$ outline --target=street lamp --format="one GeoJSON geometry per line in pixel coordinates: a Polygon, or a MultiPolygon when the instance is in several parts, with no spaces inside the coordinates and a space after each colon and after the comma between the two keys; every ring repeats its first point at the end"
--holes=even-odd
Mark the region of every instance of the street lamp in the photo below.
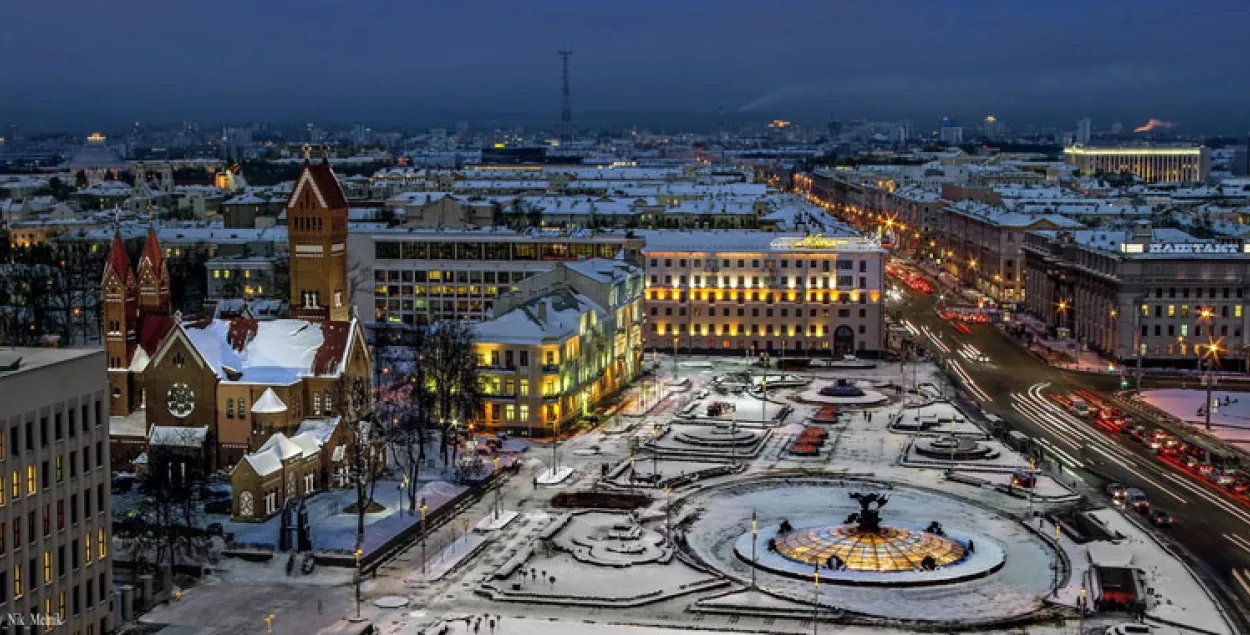
{"type": "Polygon", "coordinates": [[[1216,340],[1208,335],[1208,343],[1206,346],[1207,353],[1201,358],[1205,361],[1206,367],[1206,374],[1205,378],[1206,390],[1206,401],[1204,407],[1204,424],[1207,431],[1211,431],[1211,425],[1212,395],[1214,380],[1214,368],[1218,361],[1219,353],[1223,350],[1220,345],[1223,339],[1216,340]]]}
{"type": "Polygon", "coordinates": [[[751,520],[752,535],[751,550],[751,559],[752,563],[751,572],[751,588],[754,589],[756,585],[756,570],[757,560],[756,556],[757,530],[757,515],[755,510],[753,509],[751,520]]]}
{"type": "Polygon", "coordinates": [[[363,553],[361,548],[358,547],[354,552],[355,560],[355,586],[355,594],[356,616],[359,620],[360,617],[360,588],[361,576],[360,565],[361,557],[363,553]]]}
{"type": "Polygon", "coordinates": [[[819,600],[819,565],[816,565],[814,569],[814,574],[813,578],[814,584],[813,619],[813,635],[817,635],[818,624],[819,600]]]}
{"type": "Polygon", "coordinates": [[[422,499],[421,504],[419,508],[421,513],[421,528],[422,570],[423,578],[426,573],[427,568],[426,559],[426,515],[428,507],[427,503],[422,499]]]}
{"type": "Polygon", "coordinates": [[[494,504],[494,516],[497,520],[499,516],[500,500],[500,493],[501,485],[498,478],[499,472],[499,457],[497,456],[493,458],[493,471],[495,483],[494,487],[495,491],[494,504]]]}
{"type": "MultiPolygon", "coordinates": [[[[266,625],[266,633],[272,633],[273,631],[274,614],[270,613],[264,618],[266,625]]],[[[359,618],[359,612],[358,615],[359,618]]]]}

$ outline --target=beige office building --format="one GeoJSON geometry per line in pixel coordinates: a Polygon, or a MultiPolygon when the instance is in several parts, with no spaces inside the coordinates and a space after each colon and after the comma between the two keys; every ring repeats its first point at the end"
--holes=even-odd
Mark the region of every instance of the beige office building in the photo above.
{"type": "Polygon", "coordinates": [[[661,351],[742,352],[800,355],[876,354],[884,349],[884,266],[887,252],[877,243],[847,231],[841,236],[803,236],[754,231],[666,231],[638,232],[647,240],[642,252],[648,281],[644,303],[648,324],[643,336],[648,349],[661,351]]]}
{"type": "Polygon", "coordinates": [[[0,350],[0,499],[0,616],[9,633],[61,633],[79,635],[103,635],[112,631],[111,502],[109,484],[108,430],[108,391],[105,352],[101,349],[9,349],[0,350]]]}

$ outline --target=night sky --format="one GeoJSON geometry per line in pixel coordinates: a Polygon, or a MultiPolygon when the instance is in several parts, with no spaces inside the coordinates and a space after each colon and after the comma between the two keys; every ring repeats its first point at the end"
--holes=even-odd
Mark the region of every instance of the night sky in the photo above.
{"type": "Polygon", "coordinates": [[[461,119],[559,120],[559,48],[572,48],[574,114],[579,122],[671,117],[674,121],[714,120],[719,105],[737,119],[773,117],[913,119],[922,127],[947,114],[969,124],[992,112],[1007,122],[1070,125],[1076,117],[1091,116],[1099,128],[1121,119],[1130,128],[1152,117],[1174,121],[1189,130],[1241,132],[1250,124],[1250,6],[1248,0],[1053,0],[1046,2],[959,0],[556,0],[375,2],[366,0],[182,0],[158,2],[68,0],[61,2],[8,1],[0,9],[0,121],[38,128],[97,126],[133,120],[346,121],[442,126],[461,119]]]}

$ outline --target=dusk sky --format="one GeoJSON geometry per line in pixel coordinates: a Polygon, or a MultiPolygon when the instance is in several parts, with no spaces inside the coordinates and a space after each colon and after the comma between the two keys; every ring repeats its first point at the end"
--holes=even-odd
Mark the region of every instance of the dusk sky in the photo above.
{"type": "Polygon", "coordinates": [[[969,122],[992,112],[1009,122],[1070,123],[1075,117],[1090,116],[1102,127],[1117,119],[1133,126],[1152,116],[1177,122],[1188,129],[1242,133],[1250,120],[1250,2],[1243,0],[1160,1],[1070,0],[1035,2],[964,0],[787,0],[783,2],[724,0],[377,2],[362,0],[185,0],[159,2],[6,2],[0,12],[6,35],[0,39],[0,122],[39,128],[102,126],[126,121],[227,120],[308,121],[347,120],[420,126],[496,117],[559,120],[559,48],[572,48],[574,120],[671,113],[686,119],[715,118],[717,107],[755,117],[913,119],[922,126],[947,113],[969,122]]]}

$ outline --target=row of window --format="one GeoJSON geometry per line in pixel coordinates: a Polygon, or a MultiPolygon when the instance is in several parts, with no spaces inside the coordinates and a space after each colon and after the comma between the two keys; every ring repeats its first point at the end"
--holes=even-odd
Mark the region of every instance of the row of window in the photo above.
{"type": "MultiPolygon", "coordinates": [[[[847,318],[851,317],[850,309],[840,307],[835,315],[840,318],[847,318]]],[[[831,311],[827,308],[821,308],[819,317],[827,318],[831,317],[831,311]]],[[[703,317],[703,308],[695,307],[691,312],[694,317],[703,317]]],[[[751,317],[760,317],[760,311],[759,307],[752,307],[751,312],[751,317]]],[[[722,307],[721,317],[730,317],[730,307],[722,307]]],[[[737,317],[745,317],[745,308],[739,306],[736,311],[737,317]]],[[[774,317],[774,309],[766,307],[764,317],[774,317]]],[[[664,307],[664,316],[673,316],[673,307],[664,307]]],[[[678,316],[687,316],[687,308],[678,306],[678,316]]],[[[790,317],[788,308],[780,308],[780,317],[790,317]]],[[[803,317],[803,308],[794,308],[794,317],[803,317]]],[[[810,308],[807,317],[818,317],[817,308],[810,308]]],[[[862,308],[858,310],[858,318],[867,318],[867,310],[862,308]]],[[[707,316],[716,317],[716,308],[707,308],[707,316]]],[[[658,316],[658,307],[651,307],[650,316],[658,316]]]]}
{"type": "MultiPolygon", "coordinates": [[[[762,326],[758,324],[743,325],[733,324],[690,324],[689,329],[691,335],[773,335],[775,330],[777,335],[800,336],[804,333],[802,325],[777,325],[767,324],[762,326]]],[[[683,324],[668,325],[651,323],[651,332],[660,335],[681,335],[685,333],[687,325],[683,324]]],[[[829,333],[833,329],[825,329],[821,325],[809,324],[807,336],[812,337],[820,337],[829,333]]],[[[857,326],[859,334],[866,334],[866,325],[861,324],[857,326]]]]}
{"type": "MultiPolygon", "coordinates": [[[[447,285],[427,285],[421,284],[411,285],[379,284],[374,287],[375,296],[380,297],[392,296],[405,297],[411,297],[415,296],[428,297],[480,296],[493,297],[499,295],[500,287],[492,284],[482,285],[461,286],[447,285]]],[[[503,287],[504,292],[509,291],[511,287],[503,287]]]]}
{"type": "MultiPolygon", "coordinates": [[[[782,293],[752,292],[748,291],[739,293],[730,290],[727,302],[736,302],[741,305],[747,302],[762,302],[769,304],[785,302],[800,303],[808,302],[826,304],[834,302],[840,303],[855,302],[867,304],[869,293],[861,293],[858,289],[847,292],[811,293],[799,294],[793,291],[782,293]]],[[[692,301],[704,301],[714,305],[718,298],[710,291],[694,289],[688,293],[680,291],[669,291],[662,289],[648,290],[649,300],[668,300],[685,303],[687,297],[692,301]]]]}
{"type": "MultiPolygon", "coordinates": [[[[779,267],[784,269],[791,267],[791,260],[786,258],[776,259],[750,259],[751,268],[757,269],[761,268],[761,261],[764,268],[779,267]]],[[[867,260],[840,259],[836,259],[836,269],[840,271],[852,271],[857,268],[859,272],[867,272],[867,260]]],[[[811,260],[808,268],[813,269],[819,268],[826,272],[831,271],[831,260],[811,260]]],[[[690,261],[680,257],[677,261],[679,268],[686,268],[688,262],[693,262],[693,268],[701,268],[705,265],[703,259],[696,258],[690,261]]],[[[794,268],[804,268],[806,260],[796,258],[793,262],[794,268]]],[[[747,259],[736,259],[737,268],[746,268],[747,259]]],[[[731,266],[732,259],[721,259],[721,267],[726,268],[731,266]]],[[[648,265],[653,269],[658,267],[659,259],[651,258],[648,265]]],[[[664,267],[669,268],[673,267],[674,259],[666,258],[664,262],[664,267]]],[[[713,268],[716,264],[716,259],[709,258],[707,264],[713,268]]]]}
{"type": "MultiPolygon", "coordinates": [[[[65,482],[65,456],[56,456],[51,461],[43,460],[37,472],[34,464],[27,465],[25,472],[25,487],[22,486],[22,471],[17,469],[12,470],[10,480],[11,491],[4,488],[4,475],[0,472],[0,506],[7,504],[6,493],[10,491],[13,502],[20,499],[24,491],[27,496],[35,495],[39,489],[38,484],[42,479],[44,489],[50,488],[53,482],[59,484],[65,482]]],[[[92,469],[91,446],[87,445],[81,449],[82,465],[82,472],[85,476],[92,469]]],[[[68,453],[69,479],[77,478],[78,468],[78,451],[74,450],[68,453]]],[[[105,468],[104,448],[102,440],[95,443],[96,468],[105,468]]]]}
{"type": "Polygon", "coordinates": [[[375,257],[380,260],[425,260],[510,261],[585,258],[615,258],[622,248],[621,244],[562,243],[450,242],[406,242],[380,241],[375,244],[375,257]]]}
{"type": "Polygon", "coordinates": [[[431,282],[440,283],[463,284],[508,284],[520,282],[534,273],[527,271],[451,271],[431,270],[385,270],[379,269],[374,271],[374,283],[406,284],[431,282]]]}
{"type": "MultiPolygon", "coordinates": [[[[1179,333],[1176,325],[1169,323],[1166,327],[1166,335],[1170,337],[1179,336],[1186,337],[1190,336],[1189,324],[1183,324],[1179,325],[1179,333]]],[[[1208,335],[1215,336],[1217,331],[1219,336],[1224,337],[1229,336],[1229,329],[1227,325],[1221,325],[1217,330],[1214,326],[1208,331],[1208,335]]],[[[1162,325],[1156,324],[1152,327],[1154,336],[1163,336],[1164,334],[1162,325]]],[[[1203,337],[1203,329],[1201,325],[1195,325],[1192,335],[1196,337],[1203,337]]],[[[1140,336],[1150,336],[1149,329],[1149,325],[1143,324],[1140,327],[1140,336]]],[[[1242,334],[1242,329],[1238,327],[1233,330],[1233,337],[1240,338],[1242,334]]]]}
{"type": "MultiPolygon", "coordinates": [[[[1194,306],[1192,312],[1190,305],[1179,305],[1179,318],[1186,319],[1191,317],[1201,318],[1204,311],[1211,311],[1212,317],[1227,318],[1231,317],[1239,319],[1243,316],[1243,305],[1232,305],[1231,312],[1229,305],[1220,306],[1218,311],[1213,307],[1194,306]]],[[[1164,317],[1165,305],[1153,305],[1153,317],[1159,318],[1164,317]]],[[[1169,304],[1166,308],[1166,317],[1173,318],[1178,316],[1177,305],[1169,304]]],[[[1151,306],[1143,303],[1140,307],[1142,317],[1151,317],[1151,306]]]]}
{"type": "MultiPolygon", "coordinates": [[[[62,498],[55,501],[55,526],[53,520],[53,504],[42,505],[42,535],[38,530],[40,526],[37,519],[36,510],[31,510],[26,514],[25,533],[27,541],[33,543],[39,536],[48,537],[55,531],[63,531],[66,526],[66,500],[62,498]]],[[[82,519],[89,519],[93,513],[101,514],[105,512],[104,486],[100,483],[95,489],[96,506],[93,511],[92,489],[89,487],[82,490],[82,519]]],[[[14,549],[22,548],[23,525],[20,513],[14,515],[11,525],[12,544],[14,549]]],[[[70,494],[69,503],[69,525],[77,525],[79,518],[79,493],[70,494]]],[[[0,521],[0,557],[9,553],[6,541],[9,534],[4,531],[4,523],[0,521]]]]}
{"type": "MultiPolygon", "coordinates": [[[[90,611],[97,604],[106,603],[109,599],[109,588],[105,573],[101,572],[97,577],[88,577],[83,585],[74,585],[69,595],[72,601],[67,607],[67,593],[63,590],[57,591],[55,607],[50,590],[43,602],[43,617],[48,620],[44,627],[44,631],[52,631],[58,622],[64,622],[69,614],[76,616],[84,611],[90,611]],[[85,589],[85,603],[81,600],[85,589]]],[[[17,599],[23,596],[26,591],[23,587],[23,574],[19,565],[13,570],[13,598],[17,599]]],[[[7,602],[9,597],[9,586],[6,579],[9,572],[0,572],[0,603],[7,602]]],[[[92,624],[87,626],[86,635],[96,635],[96,625],[92,624]]],[[[99,633],[103,634],[108,619],[102,618],[99,624],[99,633]]],[[[33,573],[28,569],[25,578],[30,579],[33,573]]],[[[80,635],[81,631],[76,631],[74,635],[80,635]]],[[[28,592],[35,592],[33,588],[28,592]]]]}
{"type": "MultiPolygon", "coordinates": [[[[733,289],[740,288],[763,288],[776,286],[794,288],[809,288],[823,289],[850,288],[856,284],[855,276],[843,275],[836,276],[835,284],[831,284],[830,277],[808,277],[806,286],[804,276],[793,276],[765,277],[763,285],[759,276],[737,276],[736,281],[729,276],[706,276],[696,275],[691,277],[694,287],[719,288],[733,289]]],[[[686,288],[688,280],[686,275],[678,275],[677,288],[686,288]]],[[[858,276],[858,288],[867,289],[867,276],[858,276]]],[[[674,285],[673,276],[665,274],[663,284],[666,288],[674,285]]],[[[659,286],[659,277],[654,274],[650,276],[650,286],[659,286]]]]}
{"type": "MultiPolygon", "coordinates": [[[[1230,288],[1224,286],[1222,289],[1208,288],[1206,296],[1209,299],[1216,299],[1218,294],[1223,299],[1230,299],[1230,288]]],[[[1244,290],[1241,286],[1231,290],[1237,299],[1243,298],[1244,290]]],[[[1161,299],[1164,295],[1164,290],[1161,286],[1154,289],[1154,298],[1161,299]]],[[[1166,290],[1168,298],[1177,298],[1177,288],[1171,287],[1166,290]]],[[[1194,297],[1197,299],[1203,299],[1203,289],[1199,287],[1194,289],[1194,297]]],[[[1181,288],[1181,298],[1190,298],[1190,288],[1181,288]]]]}
{"type": "MultiPolygon", "coordinates": [[[[530,396],[530,381],[526,379],[513,380],[512,378],[501,378],[484,375],[481,380],[483,394],[490,396],[530,396]]],[[[542,397],[556,396],[558,390],[558,382],[554,379],[546,379],[542,385],[542,397]]]]}
{"type": "MultiPolygon", "coordinates": [[[[80,409],[68,408],[63,412],[55,412],[50,421],[48,416],[40,417],[38,431],[33,420],[26,421],[23,426],[16,425],[10,426],[7,441],[4,435],[0,433],[0,460],[7,459],[10,453],[14,456],[20,456],[24,444],[25,451],[35,451],[37,440],[39,448],[47,448],[51,442],[62,440],[66,436],[74,438],[79,430],[85,434],[90,432],[91,424],[89,405],[83,404],[80,409]]],[[[102,403],[97,399],[94,403],[95,426],[103,425],[102,403]]]]}

